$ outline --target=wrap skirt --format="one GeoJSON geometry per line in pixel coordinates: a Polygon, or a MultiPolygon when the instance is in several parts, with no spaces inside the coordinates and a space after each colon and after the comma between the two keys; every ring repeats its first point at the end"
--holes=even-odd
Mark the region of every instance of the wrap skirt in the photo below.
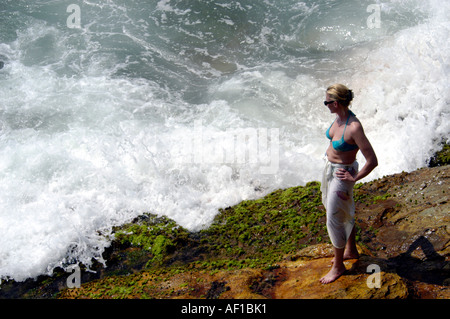
{"type": "Polygon", "coordinates": [[[341,168],[347,170],[352,176],[356,176],[358,169],[358,162],[356,161],[349,165],[338,164],[330,162],[326,157],[321,186],[322,198],[322,202],[326,210],[327,222],[327,230],[333,246],[339,249],[344,248],[354,226],[355,204],[353,197],[353,192],[354,182],[343,181],[336,177],[336,171],[341,168]]]}

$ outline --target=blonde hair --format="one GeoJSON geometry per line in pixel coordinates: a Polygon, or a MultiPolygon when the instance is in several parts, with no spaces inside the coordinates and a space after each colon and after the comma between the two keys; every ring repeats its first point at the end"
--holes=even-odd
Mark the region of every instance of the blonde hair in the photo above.
{"type": "Polygon", "coordinates": [[[340,104],[345,107],[348,107],[353,99],[353,92],[344,85],[342,84],[335,84],[328,87],[326,92],[330,97],[333,101],[337,101],[340,104]]]}

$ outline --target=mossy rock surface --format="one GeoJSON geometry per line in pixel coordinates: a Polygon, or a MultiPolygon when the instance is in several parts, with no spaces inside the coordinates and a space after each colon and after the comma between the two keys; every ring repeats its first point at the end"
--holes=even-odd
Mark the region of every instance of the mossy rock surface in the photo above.
{"type": "Polygon", "coordinates": [[[441,150],[437,152],[432,156],[428,162],[429,163],[429,167],[443,166],[448,165],[450,164],[450,144],[446,143],[443,143],[442,148],[441,150]]]}
{"type": "Polygon", "coordinates": [[[320,183],[313,182],[306,185],[273,192],[262,198],[257,200],[244,201],[235,206],[221,209],[211,225],[206,229],[193,233],[188,231],[168,218],[149,214],[145,214],[136,219],[132,223],[118,227],[115,231],[115,241],[122,251],[128,249],[130,253],[136,254],[136,249],[143,251],[147,259],[145,267],[176,265],[199,261],[208,261],[210,266],[225,264],[238,267],[253,265],[269,264],[278,260],[285,254],[292,253],[303,247],[328,240],[325,223],[325,211],[321,203],[320,183]]]}

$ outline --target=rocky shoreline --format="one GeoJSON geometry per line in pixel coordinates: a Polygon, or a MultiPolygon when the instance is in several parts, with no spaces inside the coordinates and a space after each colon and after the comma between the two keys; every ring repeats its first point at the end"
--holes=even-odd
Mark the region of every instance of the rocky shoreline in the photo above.
{"type": "Polygon", "coordinates": [[[373,299],[450,299],[450,178],[450,165],[423,168],[410,173],[403,173],[387,176],[355,187],[357,238],[360,260],[346,260],[347,272],[333,284],[321,285],[318,280],[329,270],[332,256],[331,248],[325,226],[325,211],[321,202],[320,184],[315,182],[274,192],[258,200],[246,201],[220,211],[210,228],[195,233],[189,232],[170,219],[150,214],[144,214],[133,221],[114,230],[115,237],[104,255],[107,267],[95,262],[89,271],[82,265],[80,271],[80,288],[67,288],[69,273],[57,268],[51,277],[43,276],[20,283],[3,281],[0,291],[0,298],[67,298],[111,299],[120,298],[147,298],[166,299],[175,298],[204,299],[253,298],[288,299],[297,298],[320,299],[324,298],[373,299]],[[369,286],[372,279],[379,280],[377,288],[369,286]]]}

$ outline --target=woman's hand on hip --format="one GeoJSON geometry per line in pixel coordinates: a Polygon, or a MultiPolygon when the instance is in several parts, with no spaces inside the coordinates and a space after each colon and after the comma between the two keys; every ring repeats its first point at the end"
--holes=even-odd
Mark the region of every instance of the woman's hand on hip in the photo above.
{"type": "Polygon", "coordinates": [[[350,172],[344,169],[341,168],[336,171],[336,177],[343,181],[355,182],[355,178],[352,176],[350,172]]]}

